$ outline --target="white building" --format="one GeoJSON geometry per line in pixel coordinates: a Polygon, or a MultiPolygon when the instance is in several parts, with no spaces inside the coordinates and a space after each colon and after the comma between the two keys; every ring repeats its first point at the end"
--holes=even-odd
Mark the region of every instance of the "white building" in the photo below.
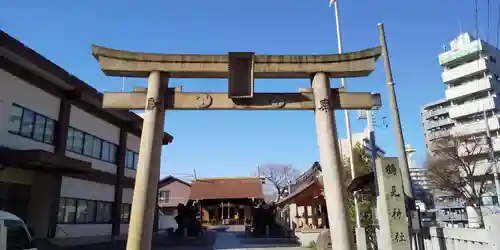
{"type": "MultiPolygon", "coordinates": [[[[0,166],[0,209],[9,211],[24,219],[29,227],[33,229],[35,238],[47,238],[62,242],[83,239],[87,242],[96,241],[127,234],[134,185],[142,124],[142,118],[131,112],[106,110],[102,108],[102,94],[96,90],[0,30],[0,166]]],[[[164,145],[170,143],[173,138],[165,133],[164,145]]]]}
{"type": "MultiPolygon", "coordinates": [[[[500,149],[500,100],[497,95],[500,91],[500,61],[496,64],[500,56],[500,51],[486,42],[472,37],[466,33],[462,33],[450,43],[450,50],[439,55],[439,63],[443,67],[442,80],[446,87],[444,99],[424,105],[421,110],[421,115],[427,147],[430,154],[437,148],[433,142],[437,139],[450,136],[459,137],[485,137],[486,125],[483,116],[483,110],[486,110],[487,120],[492,136],[493,149],[497,154],[500,149]]],[[[436,194],[436,208],[448,210],[452,208],[464,212],[464,205],[462,201],[449,200],[441,194],[436,194]]],[[[474,174],[481,175],[489,167],[486,143],[475,159],[479,159],[476,163],[476,170],[474,174]]],[[[493,192],[483,195],[482,206],[490,206],[498,203],[493,192]]],[[[446,221],[451,220],[464,221],[464,216],[459,216],[455,218],[440,218],[438,213],[438,221],[446,221]]]]}
{"type": "MultiPolygon", "coordinates": [[[[489,127],[492,133],[493,149],[500,152],[500,101],[497,95],[500,91],[500,60],[497,65],[497,60],[500,56],[499,50],[486,42],[472,38],[469,34],[463,33],[450,43],[450,50],[439,55],[439,63],[443,67],[442,80],[446,86],[445,99],[422,106],[421,117],[425,132],[427,146],[430,152],[434,149],[431,141],[451,135],[457,137],[484,136],[486,128],[483,116],[483,109],[487,114],[489,127]]],[[[481,170],[488,167],[486,149],[480,155],[483,159],[478,162],[481,170]]]]}

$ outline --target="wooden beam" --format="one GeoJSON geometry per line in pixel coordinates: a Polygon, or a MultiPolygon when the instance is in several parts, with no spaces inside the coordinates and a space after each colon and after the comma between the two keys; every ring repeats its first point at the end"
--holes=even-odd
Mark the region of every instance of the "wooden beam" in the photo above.
{"type": "MultiPolygon", "coordinates": [[[[257,110],[275,110],[279,109],[288,110],[314,110],[314,100],[312,92],[306,91],[298,93],[256,93],[253,98],[240,101],[234,101],[228,97],[228,93],[191,93],[175,91],[175,89],[171,88],[167,91],[165,104],[167,110],[257,110]]],[[[363,92],[344,92],[337,89],[332,89],[332,100],[329,102],[333,109],[349,109],[356,110],[377,108],[377,104],[380,100],[380,95],[363,92]]],[[[134,92],[130,93],[118,92],[110,92],[104,93],[103,104],[103,108],[118,109],[145,109],[146,101],[146,92],[134,92]]]]}

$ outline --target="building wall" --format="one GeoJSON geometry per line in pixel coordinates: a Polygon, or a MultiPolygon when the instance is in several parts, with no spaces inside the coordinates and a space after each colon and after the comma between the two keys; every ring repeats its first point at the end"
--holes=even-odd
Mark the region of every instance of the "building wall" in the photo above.
{"type": "Polygon", "coordinates": [[[105,184],[83,180],[64,176],[62,180],[61,191],[61,197],[86,199],[90,200],[105,201],[114,202],[114,191],[115,187],[112,185],[105,184]]]}
{"type": "MultiPolygon", "coordinates": [[[[46,92],[0,69],[0,146],[18,149],[39,149],[50,152],[54,152],[54,145],[9,133],[9,127],[12,105],[15,104],[51,119],[57,122],[61,99],[46,92]]],[[[50,224],[49,218],[52,192],[48,191],[54,183],[53,176],[14,168],[8,168],[0,171],[0,181],[22,184],[31,186],[31,193],[28,208],[28,226],[35,228],[35,237],[46,237],[50,224]]],[[[62,197],[114,202],[115,186],[63,176],[60,191],[62,197]]],[[[70,126],[115,144],[119,145],[119,128],[90,114],[73,105],[70,114],[70,126]]],[[[111,235],[111,224],[58,224],[55,238],[66,238],[88,236],[111,235]]],[[[115,174],[117,170],[117,165],[77,153],[66,151],[66,156],[91,163],[93,168],[102,171],[115,174]]],[[[132,139],[127,147],[132,147],[138,151],[137,136],[129,135],[132,139]]],[[[132,189],[126,190],[123,195],[125,201],[130,204],[132,195],[132,189]]],[[[121,225],[120,233],[127,233],[128,225],[121,225]]],[[[129,178],[135,176],[135,170],[131,170],[134,174],[128,174],[129,178]]]]}
{"type": "MultiPolygon", "coordinates": [[[[108,119],[100,114],[94,113],[89,106],[83,107],[82,100],[77,100],[81,82],[56,71],[48,72],[57,67],[43,60],[30,61],[31,56],[40,56],[27,49],[17,52],[23,45],[17,43],[0,30],[0,58],[2,65],[0,72],[0,146],[23,150],[32,149],[54,152],[55,139],[51,142],[41,142],[8,131],[12,112],[12,105],[14,104],[48,118],[56,124],[60,116],[60,105],[71,103],[69,115],[69,126],[113,144],[117,146],[116,157],[118,157],[118,146],[123,135],[120,130],[121,122],[114,119],[108,119]],[[65,92],[73,88],[77,91],[66,96],[65,92]],[[8,51],[12,45],[13,51],[8,51]],[[66,98],[77,97],[72,100],[66,98]]],[[[73,153],[70,148],[64,152],[64,141],[66,130],[65,122],[61,122],[62,126],[55,126],[52,132],[56,135],[58,127],[62,127],[61,142],[62,149],[54,153],[90,163],[94,171],[88,174],[70,174],[79,178],[71,177],[55,173],[22,170],[13,165],[0,171],[0,182],[14,183],[29,186],[29,199],[27,207],[28,213],[28,226],[37,228],[35,232],[35,237],[48,237],[54,226],[57,207],[56,202],[71,199],[81,199],[81,204],[92,204],[93,200],[107,206],[111,202],[123,203],[112,207],[111,219],[113,223],[97,224],[87,220],[88,224],[64,224],[57,222],[55,233],[55,238],[68,238],[88,236],[111,236],[111,234],[123,234],[128,232],[128,224],[115,220],[122,204],[131,204],[133,195],[130,178],[135,178],[135,167],[124,169],[118,167],[119,161],[108,161],[102,160],[98,157],[87,156],[83,153],[73,153]],[[117,187],[112,183],[119,182],[126,188],[117,187]],[[99,180],[105,183],[95,182],[99,180]]],[[[140,138],[134,134],[126,133],[126,148],[135,154],[139,151],[140,143],[140,138]]],[[[65,215],[76,212],[68,210],[65,215]]],[[[68,121],[62,117],[60,121],[68,121]]],[[[75,223],[68,220],[67,223],[75,223]]]]}
{"type": "Polygon", "coordinates": [[[122,198],[123,196],[122,201],[122,203],[131,204],[133,199],[133,189],[129,188],[124,188],[123,191],[122,198]]]}
{"type": "MultiPolygon", "coordinates": [[[[117,145],[119,144],[119,134],[120,132],[119,128],[92,115],[84,111],[73,105],[71,106],[70,121],[70,126],[82,131],[90,134],[107,141],[117,145]]],[[[116,164],[110,163],[81,154],[70,152],[72,151],[66,151],[66,155],[69,157],[89,162],[91,162],[93,168],[106,172],[112,173],[116,173],[117,169],[116,164]]]]}
{"type": "Polygon", "coordinates": [[[20,79],[1,69],[0,70],[0,100],[2,104],[0,106],[0,145],[17,149],[41,149],[46,151],[53,152],[54,148],[52,145],[40,142],[9,133],[8,130],[11,112],[11,108],[13,103],[17,104],[55,120],[57,120],[59,112],[60,99],[47,93],[40,89],[31,85],[20,79]]]}
{"type": "Polygon", "coordinates": [[[169,192],[168,199],[165,201],[161,201],[161,199],[159,199],[159,206],[162,207],[174,207],[178,205],[179,203],[186,204],[189,198],[190,193],[190,189],[191,187],[187,185],[177,181],[174,181],[164,186],[160,188],[159,187],[159,192],[169,192]]]}

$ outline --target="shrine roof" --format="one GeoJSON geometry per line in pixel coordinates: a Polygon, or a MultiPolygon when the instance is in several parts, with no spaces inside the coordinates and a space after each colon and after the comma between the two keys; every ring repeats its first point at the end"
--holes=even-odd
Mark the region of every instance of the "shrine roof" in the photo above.
{"type": "Polygon", "coordinates": [[[231,199],[240,199],[249,198],[262,199],[264,198],[262,185],[262,179],[255,177],[231,177],[227,178],[205,178],[196,180],[191,183],[190,200],[202,200],[231,199]]]}

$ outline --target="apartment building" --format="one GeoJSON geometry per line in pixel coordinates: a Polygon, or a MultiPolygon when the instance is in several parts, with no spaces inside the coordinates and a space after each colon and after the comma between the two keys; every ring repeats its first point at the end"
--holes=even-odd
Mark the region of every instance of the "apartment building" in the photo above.
{"type": "MultiPolygon", "coordinates": [[[[142,126],[143,119],[129,111],[106,110],[102,108],[102,94],[85,83],[4,32],[0,31],[0,209],[9,211],[24,219],[36,238],[65,239],[87,238],[87,242],[99,238],[109,239],[114,236],[127,234],[142,126]]],[[[173,137],[164,133],[164,144],[172,143],[173,137]]]]}
{"type": "MultiPolygon", "coordinates": [[[[474,38],[465,32],[450,42],[449,50],[439,55],[439,63],[443,67],[442,80],[446,87],[445,94],[445,99],[424,105],[421,110],[421,116],[427,147],[430,154],[437,148],[433,142],[437,139],[450,136],[459,137],[485,137],[486,123],[483,116],[483,111],[486,111],[487,123],[492,135],[493,150],[498,154],[500,150],[500,115],[499,111],[500,105],[500,100],[498,96],[500,92],[500,60],[497,64],[500,54],[498,49],[482,40],[474,38]]],[[[467,219],[465,213],[464,202],[458,199],[445,196],[448,194],[439,194],[437,190],[433,190],[435,194],[435,206],[438,211],[438,221],[449,223],[466,223],[467,219]]],[[[486,144],[483,144],[484,150],[476,155],[478,159],[475,174],[480,176],[489,166],[486,144]]],[[[482,204],[486,207],[498,204],[494,192],[482,195],[482,204]]]]}
{"type": "Polygon", "coordinates": [[[429,151],[432,151],[433,147],[432,142],[440,138],[446,137],[450,136],[450,131],[455,125],[453,121],[449,118],[450,101],[445,99],[437,101],[422,106],[421,111],[421,119],[424,130],[424,136],[426,145],[429,151]]]}
{"type": "MultiPolygon", "coordinates": [[[[482,40],[476,39],[464,32],[450,43],[450,50],[439,55],[439,63],[443,67],[442,80],[446,87],[444,100],[428,104],[422,107],[421,117],[425,132],[427,146],[431,153],[433,148],[431,141],[451,135],[458,137],[484,136],[486,129],[485,122],[483,118],[483,110],[486,110],[487,121],[492,134],[493,147],[495,151],[500,151],[500,111],[500,100],[498,96],[500,92],[500,60],[497,64],[500,54],[498,49],[482,40]]],[[[489,166],[486,152],[483,159],[479,161],[480,169],[485,169],[489,166]]]]}

